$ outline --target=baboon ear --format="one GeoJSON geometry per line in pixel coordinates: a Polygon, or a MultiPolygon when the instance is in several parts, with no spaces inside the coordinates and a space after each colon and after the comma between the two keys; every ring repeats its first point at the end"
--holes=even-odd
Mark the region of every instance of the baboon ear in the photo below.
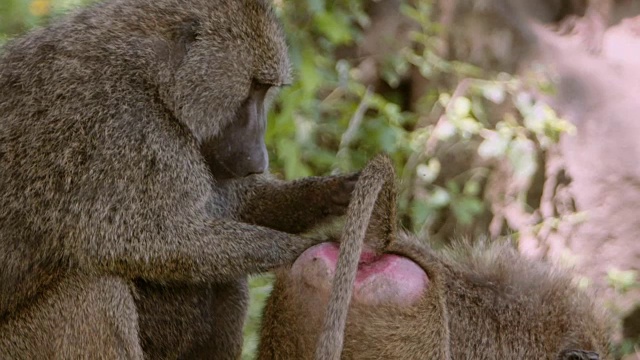
{"type": "Polygon", "coordinates": [[[557,359],[560,360],[600,360],[600,357],[598,353],[590,351],[579,350],[573,349],[568,349],[560,352],[560,353],[557,359]]]}
{"type": "Polygon", "coordinates": [[[200,31],[200,22],[196,19],[189,19],[180,24],[175,30],[174,28],[173,38],[177,45],[183,48],[185,52],[186,52],[191,44],[197,40],[198,35],[200,31]]]}

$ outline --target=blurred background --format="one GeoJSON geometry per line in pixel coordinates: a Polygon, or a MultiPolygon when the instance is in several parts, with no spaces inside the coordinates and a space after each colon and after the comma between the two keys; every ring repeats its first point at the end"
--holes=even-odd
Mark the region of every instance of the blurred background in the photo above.
{"type": "MultiPolygon", "coordinates": [[[[357,170],[376,154],[384,151],[393,158],[399,179],[399,210],[402,226],[438,247],[457,237],[513,238],[523,253],[577,269],[576,281],[582,286],[597,288],[599,296],[618,321],[614,346],[618,358],[640,359],[640,121],[636,118],[640,111],[640,22],[635,19],[640,7],[637,0],[476,0],[341,0],[275,0],[275,9],[285,25],[296,76],[294,84],[282,90],[270,113],[267,137],[273,174],[287,179],[357,170]],[[543,25],[532,27],[517,14],[527,14],[543,25]]],[[[0,0],[0,43],[87,3],[82,0],[0,0]]],[[[246,329],[244,359],[253,359],[262,303],[271,289],[270,275],[252,277],[252,303],[246,329]]]]}

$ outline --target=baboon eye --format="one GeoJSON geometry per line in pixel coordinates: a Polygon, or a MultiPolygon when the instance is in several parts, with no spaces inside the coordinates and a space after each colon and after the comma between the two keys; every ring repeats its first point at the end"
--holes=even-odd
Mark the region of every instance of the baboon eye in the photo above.
{"type": "Polygon", "coordinates": [[[252,86],[251,94],[259,94],[263,100],[263,104],[265,109],[269,109],[274,100],[278,93],[282,85],[276,85],[264,82],[254,80],[252,86]]]}
{"type": "Polygon", "coordinates": [[[196,41],[200,30],[200,24],[198,20],[192,19],[194,20],[189,20],[183,23],[177,30],[177,41],[186,48],[192,43],[196,41]]]}
{"type": "Polygon", "coordinates": [[[579,350],[575,350],[571,349],[572,350],[564,350],[558,355],[558,360],[599,360],[600,358],[598,353],[590,351],[579,350]]]}
{"type": "Polygon", "coordinates": [[[271,93],[274,93],[273,89],[277,89],[277,86],[267,82],[259,81],[254,79],[251,84],[251,86],[248,97],[258,96],[262,101],[269,97],[271,93]]]}
{"type": "Polygon", "coordinates": [[[180,66],[183,60],[188,53],[192,43],[196,41],[200,30],[200,23],[196,20],[188,20],[173,28],[168,35],[170,42],[168,47],[166,43],[157,45],[159,45],[156,49],[160,57],[165,59],[171,63],[176,68],[180,66]]]}
{"type": "Polygon", "coordinates": [[[272,84],[263,83],[258,81],[254,81],[252,85],[254,91],[262,92],[266,94],[270,89],[274,87],[272,84]]]}

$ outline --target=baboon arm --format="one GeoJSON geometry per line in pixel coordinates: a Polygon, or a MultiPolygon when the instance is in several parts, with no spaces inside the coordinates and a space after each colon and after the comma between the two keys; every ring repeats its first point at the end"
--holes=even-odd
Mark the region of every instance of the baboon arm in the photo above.
{"type": "Polygon", "coordinates": [[[131,239],[127,241],[113,241],[112,244],[120,244],[118,248],[102,247],[92,248],[86,265],[97,263],[102,270],[127,278],[140,278],[150,281],[160,282],[181,281],[203,281],[221,283],[236,279],[241,276],[262,272],[291,263],[305,250],[318,242],[318,240],[296,236],[267,228],[239,222],[224,220],[213,220],[200,229],[187,229],[174,237],[170,236],[163,236],[159,238],[131,239]]]}
{"type": "Polygon", "coordinates": [[[356,174],[320,177],[310,177],[293,181],[273,181],[261,184],[255,187],[253,192],[244,203],[240,212],[240,221],[255,224],[290,233],[302,233],[330,217],[343,215],[346,211],[353,188],[358,177],[357,172],[356,174]]]}

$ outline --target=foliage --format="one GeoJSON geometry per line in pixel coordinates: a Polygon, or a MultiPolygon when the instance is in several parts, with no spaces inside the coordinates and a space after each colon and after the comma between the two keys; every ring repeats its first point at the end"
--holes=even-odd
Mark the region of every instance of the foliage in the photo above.
{"type": "Polygon", "coordinates": [[[256,352],[259,341],[259,322],[263,306],[272,289],[273,276],[269,273],[264,275],[250,277],[249,283],[250,287],[250,303],[247,323],[244,330],[244,346],[242,355],[243,359],[253,359],[256,352]]]}

